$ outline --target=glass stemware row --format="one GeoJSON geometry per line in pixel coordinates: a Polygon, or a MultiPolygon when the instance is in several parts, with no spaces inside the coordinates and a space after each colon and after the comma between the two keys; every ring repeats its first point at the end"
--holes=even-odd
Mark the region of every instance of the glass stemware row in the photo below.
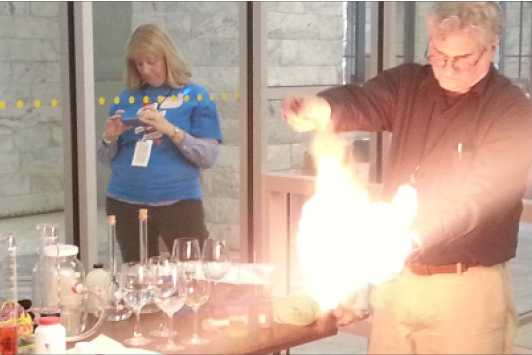
{"type": "Polygon", "coordinates": [[[171,340],[172,330],[172,321],[174,314],[182,308],[185,303],[194,311],[193,318],[194,324],[192,336],[182,341],[189,345],[207,344],[209,340],[199,336],[199,319],[198,312],[201,306],[207,302],[211,293],[211,283],[217,284],[226,274],[230,265],[229,253],[224,240],[205,239],[202,249],[198,239],[190,238],[179,238],[174,241],[171,255],[154,257],[150,258],[148,265],[140,263],[123,263],[120,281],[120,286],[124,303],[135,313],[135,325],[133,337],[125,340],[124,344],[131,346],[140,346],[148,344],[153,340],[144,337],[140,329],[140,311],[153,294],[156,305],[167,315],[166,343],[156,348],[168,352],[182,350],[182,346],[178,345],[171,340]]]}

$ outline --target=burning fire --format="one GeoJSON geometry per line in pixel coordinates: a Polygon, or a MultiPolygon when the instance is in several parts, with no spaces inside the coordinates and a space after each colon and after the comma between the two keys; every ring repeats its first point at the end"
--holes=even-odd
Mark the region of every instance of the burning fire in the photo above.
{"type": "Polygon", "coordinates": [[[299,223],[298,250],[303,276],[305,292],[319,304],[323,311],[333,309],[343,301],[370,283],[375,284],[390,279],[403,268],[404,261],[411,249],[411,242],[414,237],[409,229],[409,224],[417,212],[416,190],[409,186],[401,186],[392,203],[372,203],[366,189],[352,174],[353,168],[345,164],[345,149],[333,135],[321,131],[316,137],[313,146],[317,169],[316,192],[303,207],[301,219],[299,223]]]}

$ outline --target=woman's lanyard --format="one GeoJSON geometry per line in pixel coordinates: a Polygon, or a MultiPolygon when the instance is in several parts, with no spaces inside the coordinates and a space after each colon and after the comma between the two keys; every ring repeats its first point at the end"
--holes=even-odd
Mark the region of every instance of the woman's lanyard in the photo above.
{"type": "MultiPolygon", "coordinates": [[[[153,104],[149,96],[146,95],[146,90],[144,87],[142,90],[142,107],[148,106],[153,104]]],[[[170,97],[171,93],[176,89],[172,88],[171,88],[165,96],[160,95],[159,94],[158,99],[159,97],[157,105],[161,104],[170,97]]]]}

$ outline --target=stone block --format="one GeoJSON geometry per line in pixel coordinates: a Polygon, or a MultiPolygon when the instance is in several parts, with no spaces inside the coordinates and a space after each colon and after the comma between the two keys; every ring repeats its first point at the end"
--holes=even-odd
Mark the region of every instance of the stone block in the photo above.
{"type": "Polygon", "coordinates": [[[282,40],[267,40],[267,60],[268,66],[272,66],[281,65],[282,63],[282,40]]]}
{"type": "Polygon", "coordinates": [[[284,119],[280,118],[268,120],[268,142],[267,140],[268,145],[274,145],[294,143],[299,141],[292,133],[293,129],[288,125],[284,119]]]}
{"type": "Polygon", "coordinates": [[[212,170],[212,177],[211,196],[218,197],[236,199],[240,199],[240,173],[222,170],[212,170]]]}
{"type": "Polygon", "coordinates": [[[267,9],[269,13],[275,12],[286,13],[304,13],[306,9],[305,2],[299,1],[291,1],[289,2],[279,1],[277,2],[268,2],[268,7],[267,9]]]}
{"type": "Polygon", "coordinates": [[[305,11],[308,13],[324,14],[342,16],[344,9],[344,2],[338,1],[304,1],[305,7],[305,11]]]}
{"type": "Polygon", "coordinates": [[[240,121],[233,119],[221,119],[220,121],[222,131],[222,135],[224,144],[236,146],[240,145],[240,121]]]}
{"type": "Polygon", "coordinates": [[[342,68],[337,66],[327,66],[325,67],[321,67],[319,71],[319,83],[322,85],[336,85],[341,84],[343,79],[343,75],[342,68]]]}
{"type": "Polygon", "coordinates": [[[15,21],[15,36],[18,38],[45,39],[50,39],[59,38],[60,35],[59,22],[57,17],[28,16],[22,19],[15,21]]]}
{"type": "Polygon", "coordinates": [[[234,100],[234,93],[238,93],[239,87],[239,67],[211,66],[193,66],[191,70],[193,74],[193,81],[198,84],[204,86],[210,93],[225,93],[227,96],[227,100],[234,100]]]}
{"type": "Polygon", "coordinates": [[[240,148],[237,146],[232,146],[224,144],[220,144],[220,153],[217,161],[215,166],[217,170],[225,170],[234,172],[239,171],[240,167],[240,148]]]}
{"type": "Polygon", "coordinates": [[[54,147],[52,148],[48,148],[34,149],[30,151],[24,152],[21,153],[21,171],[28,172],[36,172],[48,169],[52,171],[57,171],[57,169],[62,169],[63,165],[63,152],[62,147],[54,147]]]}
{"type": "Polygon", "coordinates": [[[0,15],[0,32],[4,38],[12,37],[16,37],[15,22],[15,18],[12,16],[8,16],[0,15]]]}
{"type": "Polygon", "coordinates": [[[274,13],[270,12],[267,19],[268,37],[270,39],[314,40],[342,40],[343,32],[343,20],[342,16],[326,15],[321,14],[295,13],[274,13]]]}
{"type": "Polygon", "coordinates": [[[17,151],[22,152],[27,152],[55,146],[56,147],[60,147],[54,143],[51,136],[52,132],[51,128],[45,125],[35,125],[22,130],[17,131],[15,135],[14,135],[16,139],[15,143],[17,151]]]}
{"type": "Polygon", "coordinates": [[[281,145],[269,145],[267,151],[267,172],[276,172],[283,171],[287,170],[291,168],[291,158],[290,145],[286,144],[281,145]]]}
{"type": "Polygon", "coordinates": [[[17,15],[21,15],[26,16],[30,14],[30,6],[31,2],[29,1],[24,2],[24,1],[5,1],[0,3],[0,15],[6,15],[10,16],[17,15]]]}
{"type": "Polygon", "coordinates": [[[297,169],[303,169],[305,166],[305,156],[308,150],[308,148],[307,144],[300,143],[298,144],[292,144],[290,145],[291,155],[291,167],[297,169]]]}
{"type": "Polygon", "coordinates": [[[238,17],[237,13],[226,13],[222,12],[218,13],[212,12],[191,12],[192,26],[192,37],[205,38],[214,38],[218,39],[225,38],[238,38],[238,17]]]}
{"type": "Polygon", "coordinates": [[[221,40],[210,40],[211,65],[222,66],[237,66],[239,63],[239,44],[237,39],[225,39],[221,40]]]}
{"type": "Polygon", "coordinates": [[[341,67],[343,60],[343,43],[339,41],[300,41],[299,46],[298,61],[299,65],[330,66],[336,66],[341,67]]]}
{"type": "Polygon", "coordinates": [[[0,62],[0,82],[4,84],[5,85],[9,85],[14,82],[13,77],[13,70],[11,62],[7,61],[3,61],[5,62],[0,62]]]}
{"type": "MultiPolygon", "coordinates": [[[[0,158],[1,174],[13,174],[18,172],[20,168],[19,157],[15,152],[11,150],[5,153],[2,146],[12,146],[11,142],[8,138],[7,143],[8,144],[0,143],[0,158]]],[[[3,139],[2,134],[0,134],[0,139],[3,139]]]]}
{"type": "Polygon", "coordinates": [[[64,209],[64,196],[62,192],[52,192],[54,193],[38,194],[27,194],[12,196],[0,197],[0,218],[5,218],[14,217],[52,212],[64,209]]]}
{"type": "MultiPolygon", "coordinates": [[[[239,101],[233,97],[227,96],[224,100],[223,93],[211,93],[214,94],[214,100],[215,101],[219,116],[221,121],[239,121],[239,101]]],[[[234,129],[240,129],[235,126],[234,129]]]]}
{"type": "Polygon", "coordinates": [[[191,39],[192,30],[193,26],[192,19],[189,13],[181,12],[168,12],[164,14],[165,16],[163,19],[165,28],[168,33],[174,41],[179,47],[181,42],[184,40],[191,39]]]}
{"type": "Polygon", "coordinates": [[[58,41],[47,39],[21,38],[1,38],[0,43],[5,53],[0,55],[0,60],[4,58],[15,61],[58,61],[60,57],[58,41]]]}
{"type": "Polygon", "coordinates": [[[14,196],[30,194],[31,192],[30,176],[23,173],[18,172],[14,173],[0,173],[0,196],[14,196]]]}
{"type": "MultiPolygon", "coordinates": [[[[208,66],[211,60],[210,39],[207,38],[203,39],[194,39],[188,38],[177,42],[178,43],[182,43],[178,45],[186,59],[185,59],[188,64],[194,67],[199,66],[208,66]]],[[[196,80],[195,76],[195,72],[193,72],[193,80],[196,80]]]]}
{"type": "MultiPolygon", "coordinates": [[[[12,83],[9,85],[5,85],[0,86],[0,100],[4,101],[6,108],[18,108],[16,102],[20,100],[26,103],[31,101],[31,92],[26,84],[12,83]]],[[[5,108],[3,109],[1,113],[6,114],[5,108]]],[[[18,109],[17,113],[20,113],[21,109],[18,109]]]]}
{"type": "Polygon", "coordinates": [[[300,51],[299,49],[300,45],[300,41],[290,40],[281,40],[281,65],[285,66],[300,65],[300,51]]]}
{"type": "MultiPolygon", "coordinates": [[[[40,109],[32,109],[27,112],[21,119],[25,120],[25,126],[32,126],[40,124],[49,124],[53,127],[62,126],[63,119],[62,118],[61,106],[52,107],[50,101],[42,101],[40,109]]],[[[20,112],[20,109],[12,109],[20,112]]],[[[57,98],[60,103],[59,96],[57,98]]]]}
{"type": "Polygon", "coordinates": [[[280,13],[270,12],[267,19],[268,39],[289,39],[296,40],[315,39],[319,38],[319,22],[317,16],[313,15],[298,13],[280,13]]]}
{"type": "Polygon", "coordinates": [[[63,191],[64,187],[64,175],[62,170],[57,171],[57,170],[52,171],[49,170],[45,171],[38,171],[31,174],[30,176],[31,192],[35,194],[42,193],[47,193],[58,192],[63,191]]]}
{"type": "Polygon", "coordinates": [[[12,129],[8,128],[0,127],[0,152],[7,152],[13,149],[14,145],[13,144],[13,133],[12,129]]]}
{"type": "MultiPolygon", "coordinates": [[[[39,62],[35,63],[21,62],[14,62],[12,65],[12,76],[14,82],[24,84],[47,83],[60,83],[61,79],[61,70],[59,62],[39,62]]],[[[56,93],[56,98],[58,97],[58,93],[56,93]]]]}
{"type": "Polygon", "coordinates": [[[295,86],[318,85],[334,85],[340,82],[341,84],[341,74],[338,79],[338,72],[341,72],[341,68],[337,69],[332,67],[314,66],[285,66],[281,67],[275,67],[269,68],[268,83],[269,86],[295,86]]]}
{"type": "Polygon", "coordinates": [[[34,83],[32,86],[32,104],[34,104],[36,99],[40,100],[41,105],[50,103],[54,99],[62,98],[61,93],[61,84],[57,82],[45,82],[43,83],[34,83]]]}
{"type": "Polygon", "coordinates": [[[239,222],[240,201],[236,199],[226,198],[210,198],[204,199],[205,213],[205,217],[212,223],[235,224],[239,222]]]}
{"type": "Polygon", "coordinates": [[[30,4],[30,14],[36,16],[58,16],[59,8],[59,2],[55,1],[31,1],[30,4]]]}

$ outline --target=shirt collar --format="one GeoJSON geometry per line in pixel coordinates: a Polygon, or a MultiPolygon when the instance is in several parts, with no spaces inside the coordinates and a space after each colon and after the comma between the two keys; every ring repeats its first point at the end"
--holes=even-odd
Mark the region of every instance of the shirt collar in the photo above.
{"type": "MultiPolygon", "coordinates": [[[[420,85],[424,92],[426,92],[428,96],[436,100],[443,97],[444,91],[439,85],[436,79],[433,74],[431,64],[427,64],[426,66],[429,73],[424,79],[420,85]]],[[[467,94],[480,95],[480,96],[484,94],[486,90],[487,84],[490,78],[493,74],[496,69],[492,64],[487,74],[476,84],[472,88],[467,94]]]]}

